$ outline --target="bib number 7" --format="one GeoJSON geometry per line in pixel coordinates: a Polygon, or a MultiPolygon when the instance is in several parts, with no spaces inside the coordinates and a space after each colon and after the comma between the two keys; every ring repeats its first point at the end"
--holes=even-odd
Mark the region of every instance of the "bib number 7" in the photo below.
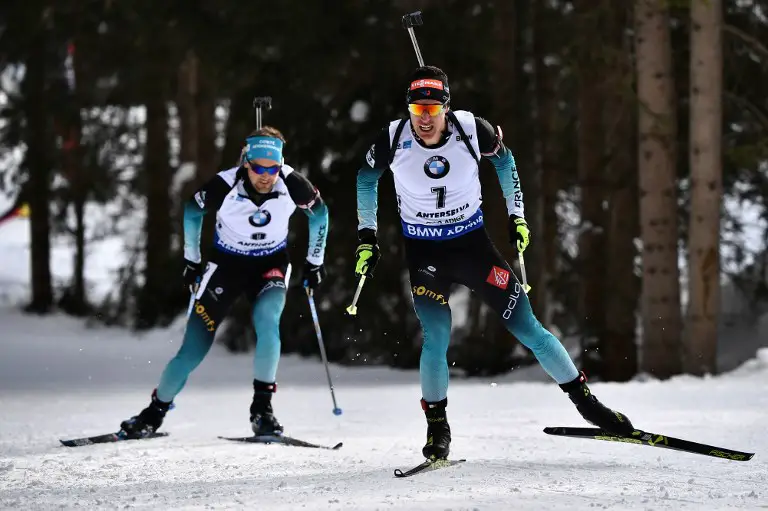
{"type": "Polygon", "coordinates": [[[446,195],[446,189],[445,185],[440,187],[432,187],[431,190],[432,193],[436,194],[436,209],[441,209],[445,207],[446,195]]]}

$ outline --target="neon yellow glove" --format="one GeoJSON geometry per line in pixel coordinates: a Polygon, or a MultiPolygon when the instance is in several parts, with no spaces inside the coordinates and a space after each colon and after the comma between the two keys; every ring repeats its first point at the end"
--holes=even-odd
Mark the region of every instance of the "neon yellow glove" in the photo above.
{"type": "Polygon", "coordinates": [[[380,257],[380,252],[375,234],[371,235],[361,236],[360,243],[357,248],[355,254],[356,262],[355,273],[360,276],[373,277],[375,267],[380,257]]]}
{"type": "Polygon", "coordinates": [[[520,253],[524,252],[528,245],[530,240],[530,231],[527,223],[525,219],[512,214],[510,217],[510,241],[517,250],[520,253]]]}

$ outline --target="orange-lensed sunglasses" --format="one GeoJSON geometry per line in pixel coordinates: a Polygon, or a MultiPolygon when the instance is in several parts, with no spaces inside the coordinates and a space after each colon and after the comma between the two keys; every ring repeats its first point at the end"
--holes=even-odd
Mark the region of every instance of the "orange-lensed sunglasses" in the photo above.
{"type": "Polygon", "coordinates": [[[446,109],[444,104],[420,104],[410,103],[408,106],[409,111],[416,116],[422,116],[424,112],[428,112],[431,117],[437,116],[446,109]]]}

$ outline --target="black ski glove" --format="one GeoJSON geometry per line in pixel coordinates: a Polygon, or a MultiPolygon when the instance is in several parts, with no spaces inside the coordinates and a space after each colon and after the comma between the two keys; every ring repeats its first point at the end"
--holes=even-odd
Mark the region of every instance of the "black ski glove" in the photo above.
{"type": "Polygon", "coordinates": [[[326,272],[323,264],[319,265],[316,265],[308,261],[305,261],[302,280],[305,288],[309,288],[313,290],[317,289],[326,276],[326,272]]]}
{"type": "Polygon", "coordinates": [[[201,263],[197,263],[184,259],[185,264],[183,272],[183,277],[184,285],[188,287],[190,293],[195,293],[203,272],[203,268],[201,263]]]}

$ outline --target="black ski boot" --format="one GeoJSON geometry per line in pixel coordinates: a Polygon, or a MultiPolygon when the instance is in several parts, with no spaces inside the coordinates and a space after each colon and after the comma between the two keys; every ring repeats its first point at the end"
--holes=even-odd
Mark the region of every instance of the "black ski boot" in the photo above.
{"type": "Polygon", "coordinates": [[[561,389],[568,394],[570,399],[576,406],[577,410],[586,421],[607,432],[620,435],[632,435],[634,428],[628,417],[619,412],[610,409],[603,405],[591,392],[586,383],[587,379],[585,374],[582,371],[577,378],[570,382],[560,385],[561,389]]]}
{"type": "Polygon", "coordinates": [[[250,417],[251,425],[254,435],[259,436],[269,435],[278,436],[283,435],[283,427],[276,418],[273,413],[271,402],[272,395],[276,392],[277,387],[276,383],[266,383],[254,379],[253,383],[254,389],[254,395],[250,410],[250,417]]]}
{"type": "Polygon", "coordinates": [[[157,398],[157,392],[155,388],[152,394],[151,402],[149,406],[140,412],[140,414],[122,422],[120,426],[121,430],[125,433],[126,437],[134,439],[147,437],[159,429],[167,412],[173,407],[173,402],[168,403],[161,401],[157,398]]]}
{"type": "Polygon", "coordinates": [[[446,414],[447,398],[438,402],[427,402],[422,398],[421,404],[426,416],[428,426],[427,431],[427,441],[422,451],[423,455],[428,459],[444,459],[448,457],[450,449],[451,433],[446,414]]]}

